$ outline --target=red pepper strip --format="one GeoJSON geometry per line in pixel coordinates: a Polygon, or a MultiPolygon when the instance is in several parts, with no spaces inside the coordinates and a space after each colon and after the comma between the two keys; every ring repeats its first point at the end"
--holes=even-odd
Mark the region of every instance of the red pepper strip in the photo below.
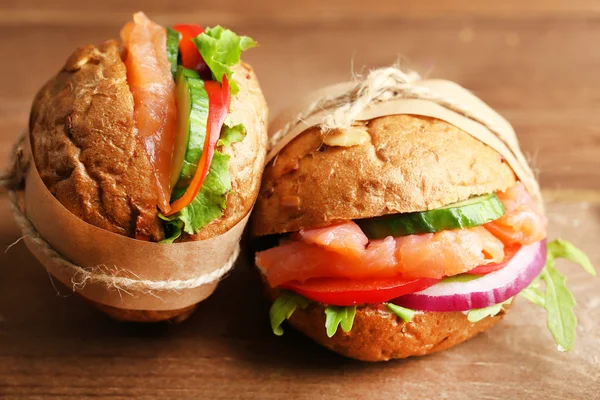
{"type": "Polygon", "coordinates": [[[201,26],[189,24],[178,24],[173,27],[173,29],[181,34],[181,38],[179,44],[179,48],[183,67],[194,70],[202,76],[208,71],[208,67],[192,39],[203,33],[203,29],[201,26]]]}
{"type": "Polygon", "coordinates": [[[427,278],[407,279],[399,275],[394,277],[384,278],[351,279],[343,278],[312,278],[302,283],[295,281],[289,282],[280,286],[281,288],[291,290],[309,299],[326,304],[338,306],[348,306],[360,304],[375,304],[385,302],[401,296],[423,290],[437,283],[440,279],[427,278]]]}
{"type": "Polygon", "coordinates": [[[193,201],[203,184],[205,180],[209,170],[224,121],[229,111],[230,97],[230,86],[226,76],[224,74],[222,88],[217,81],[205,81],[204,86],[209,98],[209,110],[207,124],[207,132],[203,151],[197,169],[191,182],[182,197],[181,197],[171,204],[171,209],[166,216],[172,215],[180,211],[193,201]]]}

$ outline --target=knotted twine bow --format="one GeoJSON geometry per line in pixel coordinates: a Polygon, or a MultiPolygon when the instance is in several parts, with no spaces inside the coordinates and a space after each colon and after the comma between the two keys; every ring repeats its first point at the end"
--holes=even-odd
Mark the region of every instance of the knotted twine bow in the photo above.
{"type": "Polygon", "coordinates": [[[240,252],[240,248],[238,244],[226,263],[217,270],[190,279],[157,281],[119,276],[105,273],[101,267],[93,268],[84,268],[71,262],[57,251],[46,241],[21,209],[19,202],[18,192],[24,188],[26,172],[30,161],[26,159],[24,148],[27,132],[23,132],[17,140],[11,153],[9,170],[4,174],[0,176],[0,186],[7,189],[12,213],[23,235],[27,238],[46,255],[69,273],[74,291],[81,290],[88,284],[100,283],[108,288],[113,288],[127,293],[132,292],[151,293],[155,291],[174,291],[197,288],[201,286],[215,282],[224,276],[233,266],[240,252]]]}
{"type": "MultiPolygon", "coordinates": [[[[334,89],[332,94],[326,94],[310,103],[292,118],[277,131],[272,134],[269,140],[269,153],[293,131],[297,131],[298,126],[308,119],[318,114],[325,113],[319,124],[323,133],[334,130],[341,130],[349,128],[367,108],[375,106],[380,103],[404,99],[424,100],[439,105],[483,126],[493,135],[503,143],[514,158],[521,170],[520,178],[530,192],[543,208],[539,186],[535,176],[519,147],[517,138],[512,130],[508,130],[483,113],[475,110],[462,102],[457,101],[451,97],[437,92],[421,84],[422,78],[416,72],[406,72],[394,66],[372,70],[364,79],[359,79],[351,84],[345,86],[341,92],[334,89]]],[[[273,159],[272,154],[266,158],[273,159]]]]}

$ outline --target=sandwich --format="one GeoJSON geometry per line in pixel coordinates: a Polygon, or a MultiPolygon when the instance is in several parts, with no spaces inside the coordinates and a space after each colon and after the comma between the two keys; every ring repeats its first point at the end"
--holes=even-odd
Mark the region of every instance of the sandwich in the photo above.
{"type": "MultiPolygon", "coordinates": [[[[281,122],[299,128],[270,155],[250,227],[256,249],[255,262],[269,300],[272,331],[281,336],[284,321],[325,347],[347,357],[368,361],[381,361],[428,354],[452,347],[486,330],[501,320],[519,295],[547,309],[548,325],[561,350],[568,350],[573,343],[576,320],[572,311],[574,300],[566,288],[564,277],[554,268],[554,258],[565,257],[582,264],[590,273],[594,272],[586,256],[567,241],[547,241],[547,219],[537,198],[536,185],[525,185],[505,157],[495,149],[447,120],[417,113],[390,113],[389,107],[379,115],[353,119],[351,126],[334,130],[324,126],[325,116],[313,124],[301,122],[310,116],[281,122]]],[[[370,103],[371,108],[387,104],[385,100],[370,103]]],[[[336,110],[353,110],[353,102],[336,110]]],[[[356,89],[353,94],[370,92],[356,89]]],[[[347,101],[348,93],[338,97],[347,101]]],[[[275,127],[270,133],[279,137],[275,127]]]]}
{"type": "MultiPolygon", "coordinates": [[[[214,246],[217,253],[220,237],[237,225],[244,224],[257,196],[265,156],[267,108],[255,74],[251,66],[239,60],[242,52],[257,45],[254,40],[219,26],[213,27],[185,24],[164,28],[139,11],[120,31],[121,41],[109,40],[97,46],[90,45],[79,48],[69,57],[61,71],[43,86],[34,99],[29,122],[29,138],[33,163],[46,188],[68,211],[86,223],[119,236],[134,239],[124,242],[125,251],[112,257],[116,270],[127,270],[129,251],[140,243],[155,242],[151,251],[176,248],[182,243],[216,240],[214,246]]],[[[195,303],[176,310],[162,304],[159,310],[150,310],[139,304],[132,309],[125,305],[116,307],[110,302],[89,300],[115,318],[137,321],[155,321],[184,318],[195,308],[195,303]]],[[[183,265],[146,265],[136,276],[142,281],[160,269],[164,282],[176,278],[183,265]]],[[[195,253],[185,246],[177,248],[194,264],[202,265],[210,255],[195,253]]],[[[113,293],[112,297],[121,298],[124,293],[113,293]]],[[[91,236],[87,241],[92,243],[97,239],[91,236]]],[[[69,261],[70,254],[60,254],[69,261]]],[[[111,249],[97,249],[110,253],[111,249]]]]}

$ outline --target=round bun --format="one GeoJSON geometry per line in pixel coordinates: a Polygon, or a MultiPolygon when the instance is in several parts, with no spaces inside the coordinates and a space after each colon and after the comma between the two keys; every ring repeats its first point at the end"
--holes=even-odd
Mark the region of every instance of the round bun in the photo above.
{"type": "MultiPolygon", "coordinates": [[[[298,308],[287,322],[322,346],[344,356],[365,361],[383,361],[425,355],[450,348],[465,341],[490,328],[502,319],[512,304],[504,304],[500,313],[492,317],[487,317],[475,323],[468,322],[467,315],[461,312],[422,312],[415,315],[411,322],[405,322],[394,314],[371,305],[358,306],[352,329],[347,334],[339,328],[335,335],[330,338],[326,335],[325,320],[325,306],[319,303],[311,303],[305,310],[298,308]]],[[[277,296],[277,291],[266,285],[267,296],[273,301],[277,296]]]]}
{"type": "MultiPolygon", "coordinates": [[[[164,237],[156,206],[156,187],[151,164],[142,143],[136,135],[132,95],[127,84],[125,65],[121,59],[119,42],[110,40],[97,47],[91,45],[77,49],[69,58],[63,70],[39,91],[33,103],[30,119],[31,142],[34,160],[43,181],[56,198],[71,212],[90,224],[124,236],[135,237],[136,233],[144,234],[157,241],[164,237]]],[[[251,209],[259,189],[264,161],[266,141],[267,107],[254,71],[248,64],[242,62],[233,68],[235,80],[240,92],[233,97],[228,118],[235,124],[243,123],[247,131],[244,140],[223,148],[223,152],[231,156],[229,166],[232,188],[228,196],[224,215],[206,226],[195,235],[184,235],[183,240],[202,240],[224,233],[244,218],[251,209]]]]}
{"type": "Polygon", "coordinates": [[[434,118],[409,115],[391,115],[364,122],[372,141],[352,147],[331,147],[324,144],[318,127],[309,129],[290,142],[266,167],[261,188],[254,211],[251,229],[254,236],[282,233],[329,225],[337,221],[365,218],[389,214],[422,211],[437,208],[475,196],[505,189],[515,184],[515,175],[500,154],[455,126],[434,118]]]}
{"type": "MultiPolygon", "coordinates": [[[[33,160],[46,187],[66,209],[87,223],[114,233],[130,237],[142,235],[158,242],[165,236],[158,216],[155,179],[152,166],[142,141],[138,138],[134,117],[134,101],[127,82],[127,71],[122,58],[122,48],[119,42],[110,39],[98,46],[91,45],[79,48],[69,57],[63,69],[38,91],[33,103],[30,118],[30,138],[33,160]]],[[[232,189],[228,196],[224,215],[206,226],[194,235],[182,235],[181,241],[202,240],[223,234],[239,222],[250,212],[259,189],[265,155],[266,141],[267,107],[255,74],[250,66],[242,62],[232,69],[240,91],[232,100],[227,122],[236,125],[242,123],[248,131],[243,141],[222,148],[223,153],[230,155],[229,167],[232,189]]],[[[156,311],[131,310],[116,308],[92,302],[97,307],[117,319],[132,321],[151,322],[184,319],[194,311],[195,305],[178,310],[156,311]]]]}
{"type": "Polygon", "coordinates": [[[156,211],[156,185],[151,164],[142,143],[136,136],[132,96],[127,83],[125,66],[121,59],[119,43],[115,41],[108,41],[97,47],[90,45],[77,49],[68,59],[63,69],[38,92],[34,100],[30,117],[30,138],[34,162],[44,183],[50,191],[69,211],[90,224],[115,233],[131,237],[141,233],[157,241],[163,238],[162,227],[156,211]]]}

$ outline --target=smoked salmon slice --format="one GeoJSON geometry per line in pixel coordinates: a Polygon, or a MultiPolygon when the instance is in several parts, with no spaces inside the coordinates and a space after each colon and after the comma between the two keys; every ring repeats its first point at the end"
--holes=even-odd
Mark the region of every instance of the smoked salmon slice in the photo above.
{"type": "Polygon", "coordinates": [[[510,245],[518,244],[527,245],[546,238],[547,218],[541,213],[537,205],[531,196],[530,196],[521,182],[517,182],[515,185],[509,188],[504,192],[498,192],[497,195],[503,203],[505,207],[505,215],[498,219],[485,225],[485,228],[505,244],[510,245]]]}
{"type": "Polygon", "coordinates": [[[363,253],[368,242],[368,238],[356,223],[351,221],[343,224],[322,228],[310,229],[306,230],[304,229],[299,231],[299,238],[306,243],[311,243],[316,244],[343,255],[355,256],[359,256],[363,253]]]}
{"type": "MultiPolygon", "coordinates": [[[[388,237],[384,239],[370,241],[359,254],[338,252],[316,244],[297,241],[281,245],[256,254],[256,264],[266,275],[268,281],[273,287],[292,281],[304,282],[308,279],[317,277],[358,279],[363,278],[381,278],[401,275],[407,278],[439,278],[463,273],[478,266],[494,262],[501,262],[504,257],[504,245],[483,227],[449,231],[432,234],[412,235],[399,238],[388,237]]],[[[353,240],[351,230],[339,225],[329,228],[336,232],[330,232],[341,242],[344,234],[350,236],[349,240],[353,240]]]]}
{"type": "Polygon", "coordinates": [[[498,220],[485,225],[467,229],[450,230],[433,233],[414,235],[370,241],[355,223],[351,221],[329,227],[303,230],[291,236],[293,240],[282,241],[281,245],[256,254],[256,264],[273,287],[292,281],[303,282],[312,278],[382,278],[401,275],[406,278],[439,278],[460,274],[482,265],[502,262],[505,257],[504,245],[527,244],[543,239],[545,235],[546,218],[537,210],[535,203],[522,185],[518,184],[503,193],[497,193],[506,208],[506,214],[498,220]]]}
{"type": "Polygon", "coordinates": [[[149,20],[144,13],[140,12],[133,15],[133,22],[129,22],[121,31],[121,37],[126,50],[125,63],[127,70],[127,80],[134,99],[134,116],[139,137],[144,142],[147,153],[154,167],[158,189],[157,198],[157,204],[163,213],[167,213],[170,209],[172,156],[174,148],[177,112],[175,98],[175,86],[171,72],[171,66],[167,57],[165,28],[149,20]]]}
{"type": "Polygon", "coordinates": [[[407,236],[395,238],[397,247],[396,253],[398,273],[407,278],[440,278],[464,273],[478,266],[493,263],[501,262],[504,258],[504,244],[483,227],[479,226],[474,228],[444,231],[433,233],[407,236]]]}
{"type": "Polygon", "coordinates": [[[310,244],[300,241],[284,244],[256,254],[256,265],[265,273],[270,285],[274,287],[292,281],[302,282],[315,277],[329,277],[364,278],[376,276],[383,277],[389,277],[397,275],[394,269],[395,263],[394,251],[395,247],[392,238],[391,247],[389,240],[386,247],[375,246],[371,249],[367,248],[363,250],[363,255],[358,257],[340,254],[315,244],[310,244]]]}

